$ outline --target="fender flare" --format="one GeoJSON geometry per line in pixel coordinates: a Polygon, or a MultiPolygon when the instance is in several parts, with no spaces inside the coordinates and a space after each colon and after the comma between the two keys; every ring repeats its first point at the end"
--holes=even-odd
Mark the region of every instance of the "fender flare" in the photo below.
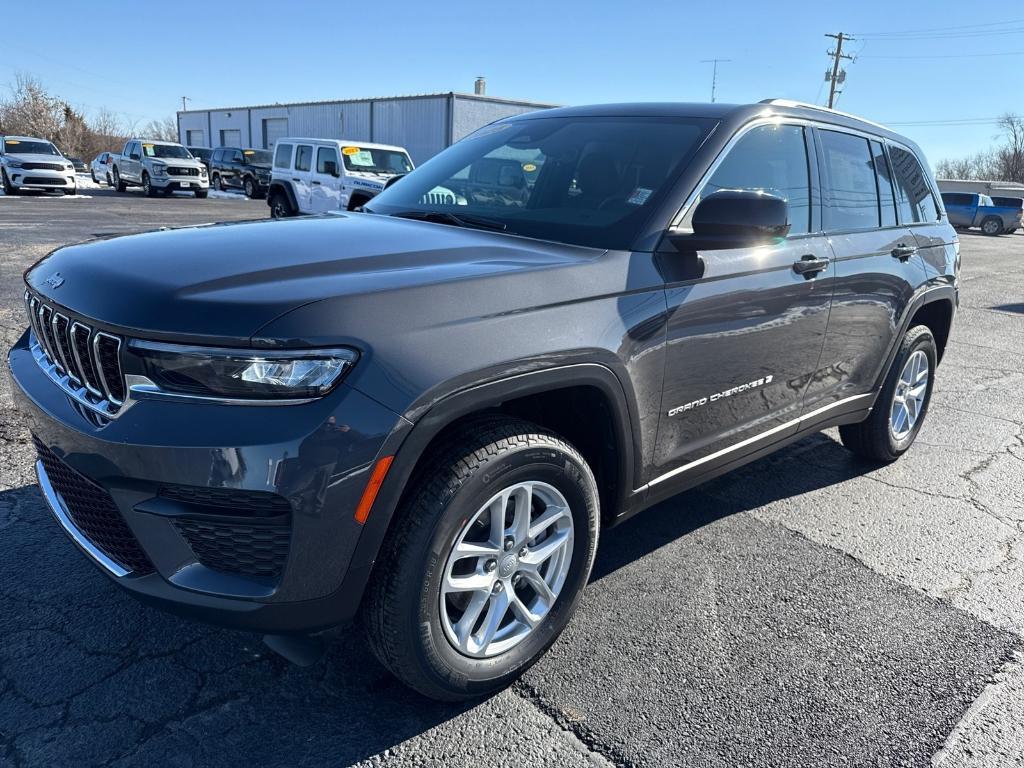
{"type": "Polygon", "coordinates": [[[951,318],[955,315],[955,311],[957,304],[957,296],[956,289],[951,285],[930,286],[917,294],[906,306],[897,331],[890,342],[882,367],[874,383],[873,390],[877,394],[880,390],[891,367],[903,338],[909,329],[912,320],[920,308],[928,304],[944,301],[949,302],[952,309],[951,318]]]}
{"type": "Polygon", "coordinates": [[[414,422],[402,417],[398,425],[385,440],[377,456],[395,456],[361,532],[340,590],[352,613],[361,600],[381,546],[416,467],[433,438],[457,419],[519,397],[582,385],[595,387],[605,396],[611,407],[615,438],[621,459],[617,481],[619,513],[632,495],[638,470],[635,463],[640,459],[639,431],[634,428],[636,417],[629,405],[622,383],[611,369],[599,363],[579,363],[510,376],[456,391],[437,401],[414,422]]]}
{"type": "Polygon", "coordinates": [[[301,213],[293,188],[291,183],[278,180],[273,180],[269,186],[266,199],[269,208],[275,191],[282,190],[288,200],[291,207],[297,213],[301,213]]]}

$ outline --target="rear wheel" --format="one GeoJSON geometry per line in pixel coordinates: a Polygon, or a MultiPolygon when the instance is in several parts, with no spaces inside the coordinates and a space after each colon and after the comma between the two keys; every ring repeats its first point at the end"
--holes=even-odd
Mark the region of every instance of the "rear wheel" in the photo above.
{"type": "Polygon", "coordinates": [[[928,327],[920,325],[910,329],[905,336],[870,416],[864,422],[840,426],[840,436],[844,446],[858,455],[881,462],[893,462],[908,450],[922,427],[930,401],[937,362],[937,350],[933,335],[928,327]]]}
{"type": "Polygon", "coordinates": [[[428,457],[389,530],[363,608],[363,621],[370,645],[378,659],[403,682],[427,696],[441,700],[459,700],[486,695],[507,686],[528,669],[558,637],[574,613],[591,570],[598,537],[599,503],[595,480],[583,457],[561,438],[529,422],[493,417],[466,425],[428,457]]]}
{"type": "Polygon", "coordinates": [[[982,232],[987,235],[992,236],[998,235],[1003,232],[1004,226],[1000,218],[990,216],[983,220],[981,227],[982,232]]]}

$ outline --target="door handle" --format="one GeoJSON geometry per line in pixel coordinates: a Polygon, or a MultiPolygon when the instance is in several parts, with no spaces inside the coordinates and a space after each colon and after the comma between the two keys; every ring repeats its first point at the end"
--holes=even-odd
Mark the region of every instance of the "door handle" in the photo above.
{"type": "Polygon", "coordinates": [[[315,181],[315,180],[311,182],[313,185],[321,185],[321,182],[319,181],[315,181]]]}
{"type": "Polygon", "coordinates": [[[818,257],[812,254],[806,254],[799,260],[793,263],[793,270],[808,279],[812,278],[818,273],[827,269],[830,262],[828,258],[822,257],[818,257]]]}
{"type": "Polygon", "coordinates": [[[293,177],[292,180],[294,182],[300,182],[300,178],[297,178],[293,177]]]}
{"type": "Polygon", "coordinates": [[[918,252],[918,248],[915,246],[908,246],[901,243],[896,246],[891,252],[892,256],[904,262],[913,256],[918,252]]]}

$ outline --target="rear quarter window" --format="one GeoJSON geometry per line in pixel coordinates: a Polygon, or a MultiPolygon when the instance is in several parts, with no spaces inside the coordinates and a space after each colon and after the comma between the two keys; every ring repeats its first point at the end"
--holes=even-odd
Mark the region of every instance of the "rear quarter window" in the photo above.
{"type": "Polygon", "coordinates": [[[897,192],[897,201],[902,223],[906,224],[936,221],[939,217],[938,208],[925,172],[915,156],[909,149],[896,145],[889,145],[889,152],[892,163],[897,192]]]}

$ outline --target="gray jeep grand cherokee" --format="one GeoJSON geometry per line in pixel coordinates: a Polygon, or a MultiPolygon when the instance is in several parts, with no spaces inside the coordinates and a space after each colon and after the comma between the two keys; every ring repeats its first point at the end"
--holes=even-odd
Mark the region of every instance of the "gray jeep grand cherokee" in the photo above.
{"type": "Polygon", "coordinates": [[[80,549],[117,583],[148,603],[189,616],[280,636],[302,635],[360,616],[377,657],[402,680],[430,697],[453,699],[482,695],[509,684],[543,654],[568,623],[587,583],[601,528],[823,428],[839,425],[843,444],[871,461],[894,461],[912,445],[924,419],[958,299],[959,245],[917,146],[878,125],[817,107],[772,100],[755,105],[639,104],[556,109],[514,117],[483,128],[395,183],[360,213],[181,229],[58,248],[26,273],[29,328],[8,356],[18,398],[36,442],[39,485],[57,521],[80,549]]]}

